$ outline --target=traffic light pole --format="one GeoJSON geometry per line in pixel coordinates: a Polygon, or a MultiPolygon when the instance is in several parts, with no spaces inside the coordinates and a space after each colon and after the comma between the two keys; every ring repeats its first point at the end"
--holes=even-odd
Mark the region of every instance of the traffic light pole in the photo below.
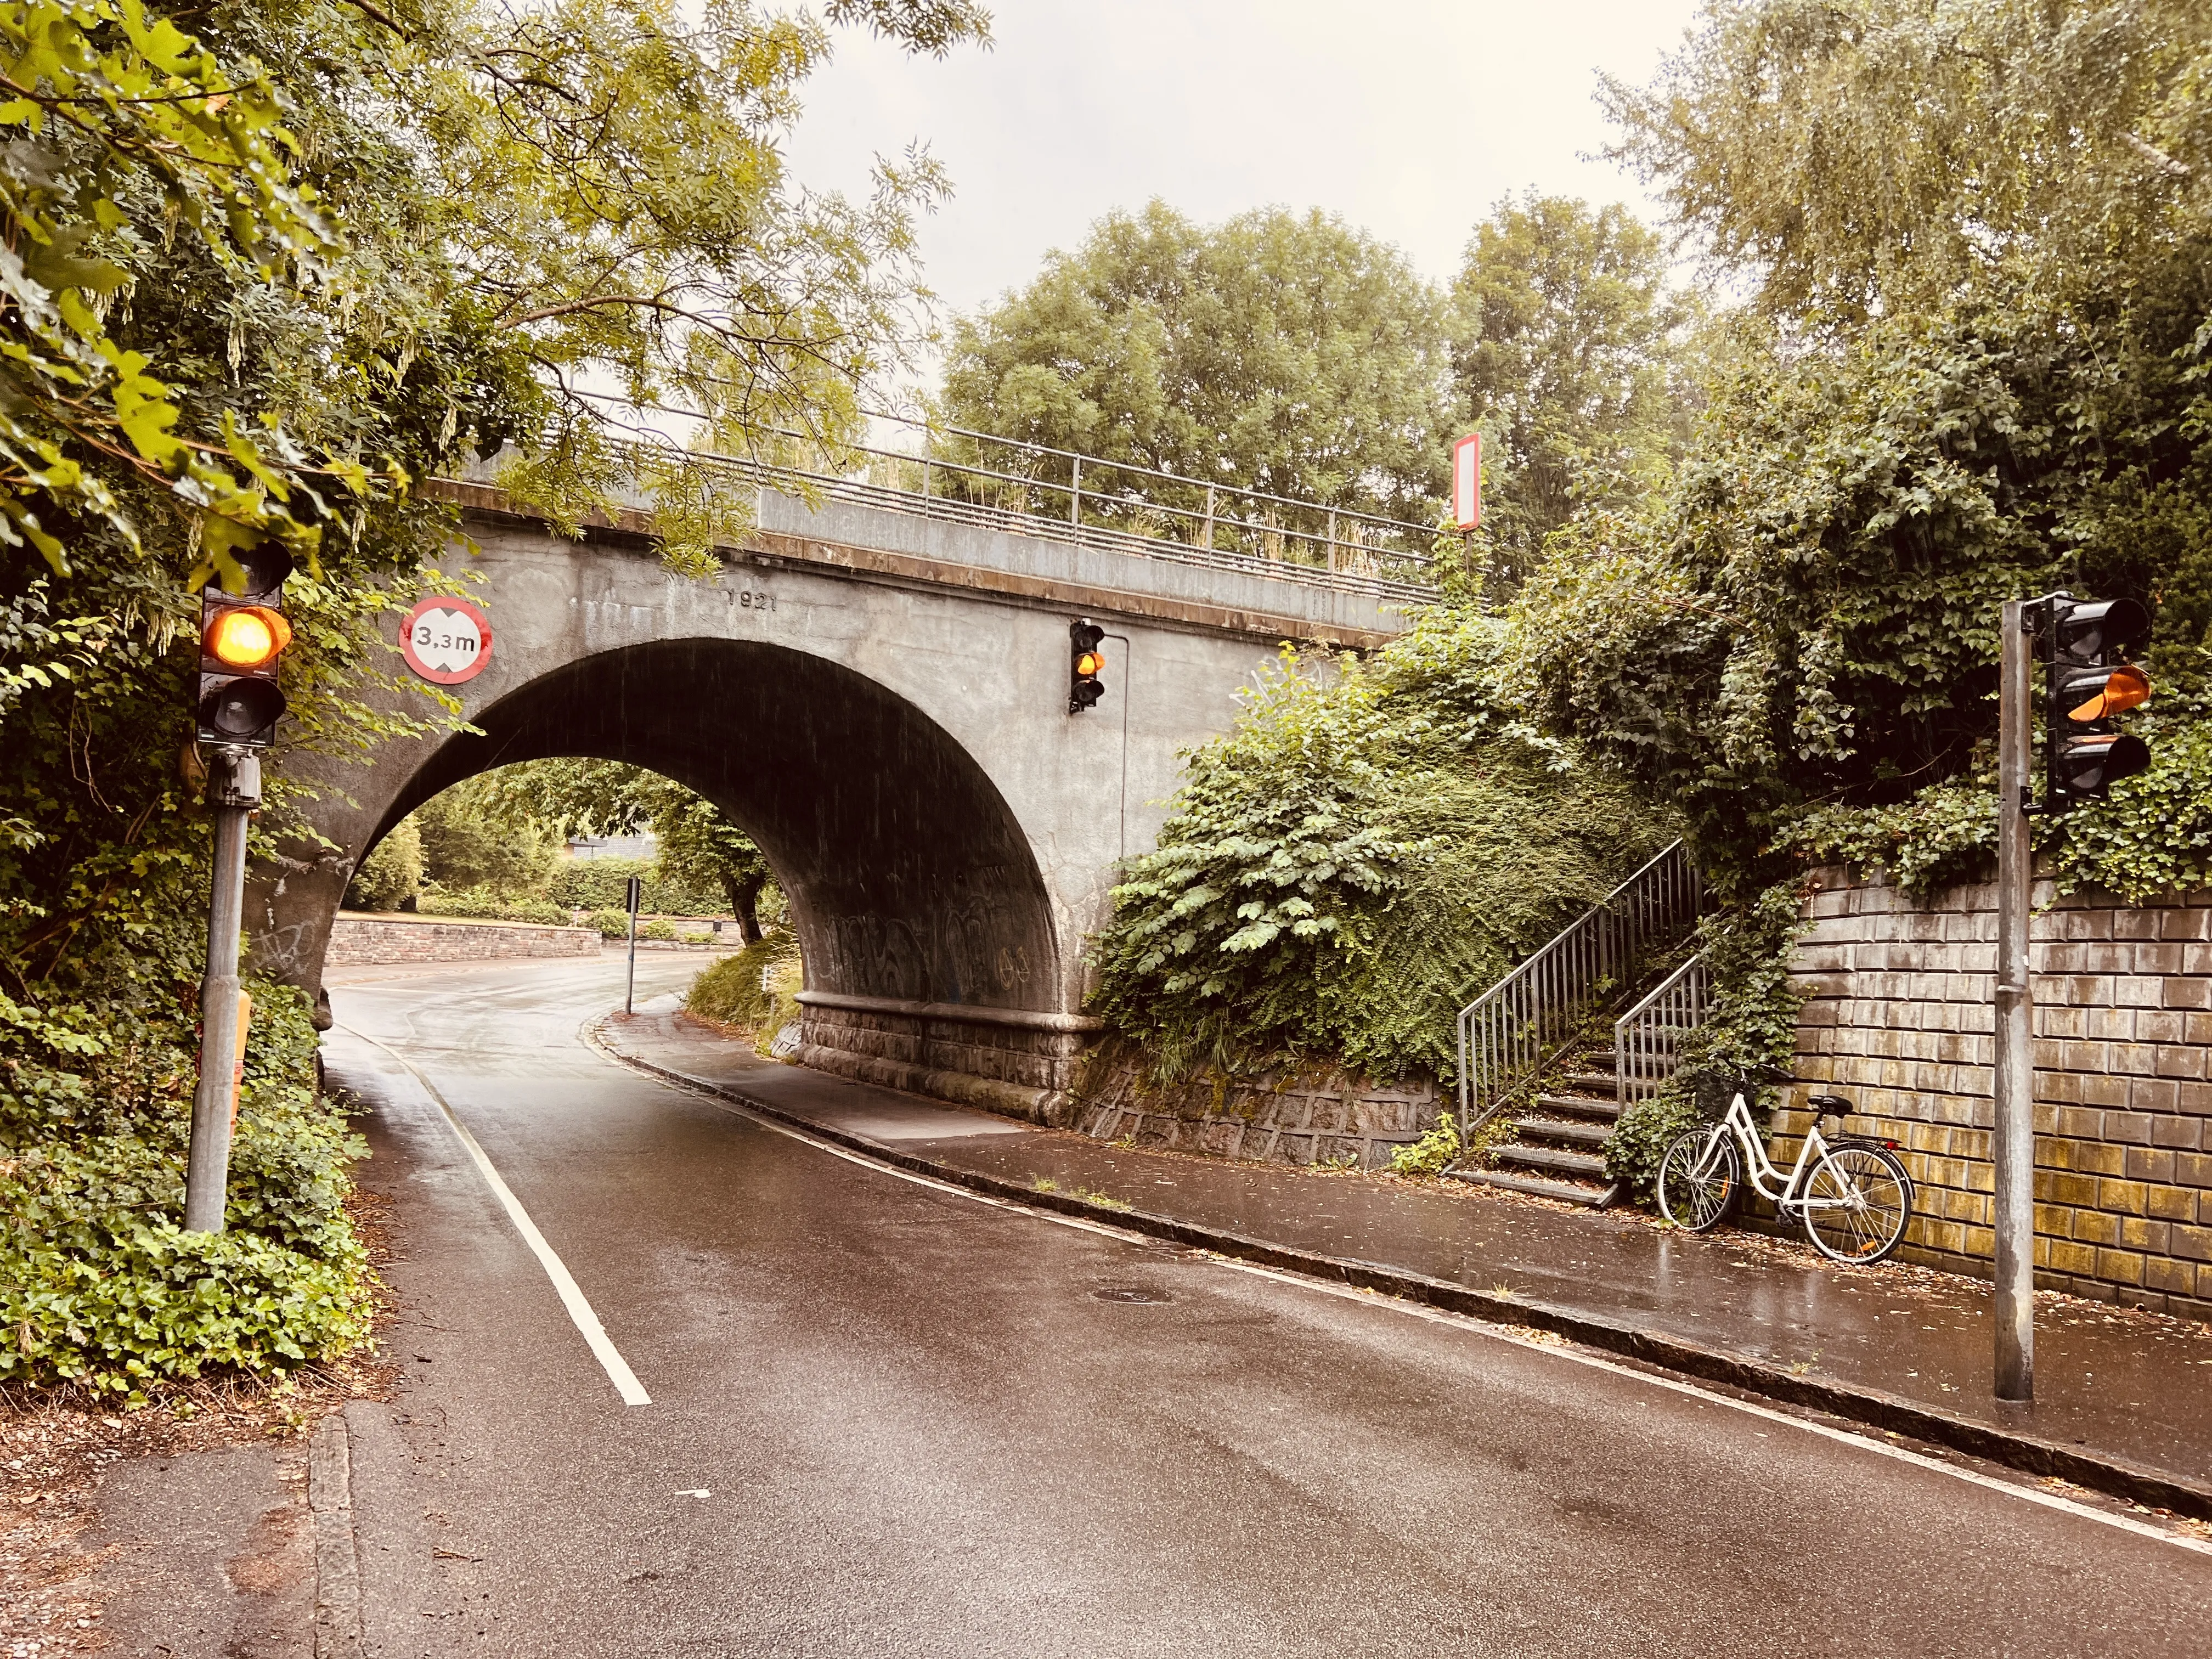
{"type": "Polygon", "coordinates": [[[1995,1002],[1994,1166],[1995,1393],[1999,1401],[2029,1401],[2033,1394],[2033,1009],[2029,953],[2033,875],[2029,821],[2033,747],[2031,702],[2034,614],[2025,601],[2012,600],[2003,605],[2000,690],[1997,943],[1995,1002]]]}
{"type": "Polygon", "coordinates": [[[184,1226],[186,1231],[216,1234],[224,1231],[241,1005],[239,971],[248,819],[260,800],[259,762],[252,750],[228,745],[216,750],[209,775],[208,799],[215,815],[213,868],[207,951],[200,1000],[202,1030],[198,1085],[194,1098],[188,1162],[184,1226]]]}

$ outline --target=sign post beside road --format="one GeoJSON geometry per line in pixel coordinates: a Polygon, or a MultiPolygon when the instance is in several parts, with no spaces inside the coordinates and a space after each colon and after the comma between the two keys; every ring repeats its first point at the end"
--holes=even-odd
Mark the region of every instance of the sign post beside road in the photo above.
{"type": "Polygon", "coordinates": [[[625,1000],[625,1014],[634,1012],[635,973],[638,916],[641,902],[641,878],[634,875],[628,878],[626,898],[628,918],[628,983],[625,1000]]]}
{"type": "Polygon", "coordinates": [[[1992,1144],[1995,1317],[1994,1393],[2000,1401],[2025,1401],[2033,1399],[2033,998],[2029,973],[2032,882],[2032,785],[2031,649],[2042,606],[2012,599],[2002,607],[2000,674],[1999,805],[1996,972],[1995,984],[1996,1054],[1992,1144]]]}

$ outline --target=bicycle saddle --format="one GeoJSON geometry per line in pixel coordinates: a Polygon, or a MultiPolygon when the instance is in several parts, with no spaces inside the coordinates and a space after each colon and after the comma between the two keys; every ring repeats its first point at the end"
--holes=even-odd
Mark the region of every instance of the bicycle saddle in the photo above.
{"type": "Polygon", "coordinates": [[[1823,1115],[1849,1115],[1853,1109],[1851,1102],[1843,1097],[1831,1095],[1808,1095],[1807,1105],[1823,1115]]]}

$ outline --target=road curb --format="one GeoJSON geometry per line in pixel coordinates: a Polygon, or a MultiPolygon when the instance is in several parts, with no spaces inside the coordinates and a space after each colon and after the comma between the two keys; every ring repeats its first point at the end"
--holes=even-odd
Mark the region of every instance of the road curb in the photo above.
{"type": "Polygon", "coordinates": [[[1028,1207],[1078,1217],[1249,1262],[1393,1296],[1489,1322],[1546,1330],[1607,1352],[1915,1438],[2036,1475],[2055,1477],[2126,1501],[2212,1521],[2212,1487],[2178,1474],[1966,1419],[1881,1390],[1798,1375],[1755,1358],[1656,1334],[1571,1308],[1493,1294],[1377,1263],[1333,1256],[1132,1208],[1112,1207],[941,1163],[825,1125],[726,1084],[701,1079],[623,1051],[604,1035],[605,1018],[586,1023],[583,1032],[590,1044],[617,1062],[692,1091],[713,1096],[882,1163],[1028,1207]]]}

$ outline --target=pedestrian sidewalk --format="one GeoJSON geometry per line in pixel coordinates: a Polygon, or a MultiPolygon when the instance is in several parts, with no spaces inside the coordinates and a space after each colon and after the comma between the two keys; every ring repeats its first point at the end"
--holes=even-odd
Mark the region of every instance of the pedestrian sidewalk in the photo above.
{"type": "Polygon", "coordinates": [[[760,1059],[748,1047],[678,1012],[665,998],[634,1017],[610,1015],[598,1035],[617,1056],[903,1165],[1056,1210],[1085,1212],[1136,1230],[1563,1334],[1604,1348],[2158,1506],[2212,1519],[2212,1326],[2046,1294],[2038,1297],[2037,1401],[2002,1406],[1991,1397],[1992,1301],[1987,1285],[1901,1263],[1844,1268],[1808,1248],[1729,1228],[1705,1237],[1674,1231],[1635,1212],[1571,1212],[1455,1183],[1387,1180],[1133,1150],[760,1059]]]}

